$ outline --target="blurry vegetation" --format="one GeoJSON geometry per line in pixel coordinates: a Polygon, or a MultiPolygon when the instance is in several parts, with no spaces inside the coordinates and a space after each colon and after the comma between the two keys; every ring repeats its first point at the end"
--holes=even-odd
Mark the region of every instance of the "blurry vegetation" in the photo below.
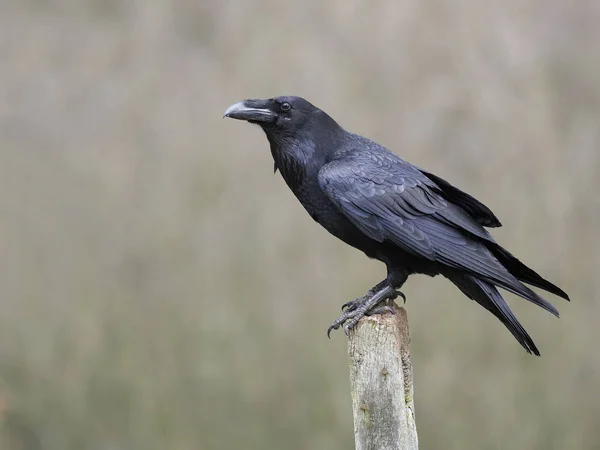
{"type": "Polygon", "coordinates": [[[328,341],[324,332],[343,302],[362,294],[385,275],[383,267],[330,237],[306,215],[273,168],[266,141],[257,128],[220,119],[224,108],[241,98],[301,94],[333,115],[345,128],[373,138],[410,160],[466,189],[492,207],[506,227],[494,233],[502,243],[570,293],[571,305],[552,297],[562,314],[560,321],[512,296],[508,299],[542,351],[542,359],[529,357],[495,319],[441,279],[411,278],[405,289],[412,334],[418,428],[423,449],[595,449],[600,447],[600,327],[600,240],[597,232],[600,221],[600,5],[599,1],[513,0],[498,2],[423,0],[363,2],[306,0],[302,2],[169,0],[119,2],[92,0],[10,0],[0,3],[0,446],[1,450],[226,449],[349,449],[353,444],[345,339],[340,332],[328,341]]]}

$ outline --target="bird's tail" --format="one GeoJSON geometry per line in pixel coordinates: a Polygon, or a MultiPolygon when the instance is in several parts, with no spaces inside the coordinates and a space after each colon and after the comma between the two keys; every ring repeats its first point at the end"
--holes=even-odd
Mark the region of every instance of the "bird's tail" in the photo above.
{"type": "Polygon", "coordinates": [[[486,243],[487,248],[501,264],[515,277],[522,282],[539,288],[554,294],[568,301],[570,301],[569,297],[562,289],[545,279],[533,270],[525,265],[514,256],[510,252],[498,245],[490,242],[491,243],[486,243]]]}
{"type": "Polygon", "coordinates": [[[534,342],[518,320],[494,285],[468,274],[458,273],[446,274],[446,277],[451,281],[468,297],[475,301],[496,316],[513,335],[516,339],[525,349],[529,353],[540,357],[540,353],[534,342]]]}

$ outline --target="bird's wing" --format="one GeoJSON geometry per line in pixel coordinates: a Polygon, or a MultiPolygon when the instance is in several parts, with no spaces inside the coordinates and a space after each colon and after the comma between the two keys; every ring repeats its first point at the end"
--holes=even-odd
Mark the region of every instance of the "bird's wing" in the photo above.
{"type": "Polygon", "coordinates": [[[437,222],[460,231],[459,235],[472,235],[490,242],[495,242],[492,236],[470,215],[460,205],[456,205],[443,196],[440,187],[417,168],[388,151],[375,151],[357,152],[345,152],[343,156],[334,160],[322,167],[319,176],[320,187],[340,208],[345,208],[374,233],[377,229],[376,219],[387,221],[395,220],[398,226],[410,227],[416,218],[432,218],[437,222]]]}
{"type": "Polygon", "coordinates": [[[488,232],[461,208],[449,202],[434,190],[435,184],[413,166],[389,152],[365,152],[346,153],[343,157],[332,160],[320,169],[318,177],[320,188],[351,222],[369,237],[380,242],[389,241],[410,253],[454,269],[465,270],[526,298],[555,313],[555,309],[535,293],[523,285],[503,267],[481,241],[495,242],[488,232]]]}
{"type": "Polygon", "coordinates": [[[491,228],[496,227],[502,227],[501,223],[492,211],[482,203],[470,195],[455,187],[445,180],[435,175],[420,169],[419,171],[437,185],[445,199],[460,207],[464,210],[478,223],[483,226],[491,228]]]}

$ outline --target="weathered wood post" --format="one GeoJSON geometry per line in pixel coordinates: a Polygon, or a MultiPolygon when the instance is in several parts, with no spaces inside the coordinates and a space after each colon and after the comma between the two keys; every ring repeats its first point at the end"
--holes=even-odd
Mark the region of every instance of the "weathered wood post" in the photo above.
{"type": "Polygon", "coordinates": [[[349,335],[348,346],[351,390],[354,418],[354,426],[356,450],[417,450],[418,446],[413,397],[413,376],[410,358],[410,339],[406,310],[390,302],[396,313],[392,314],[376,315],[362,318],[349,335]]]}

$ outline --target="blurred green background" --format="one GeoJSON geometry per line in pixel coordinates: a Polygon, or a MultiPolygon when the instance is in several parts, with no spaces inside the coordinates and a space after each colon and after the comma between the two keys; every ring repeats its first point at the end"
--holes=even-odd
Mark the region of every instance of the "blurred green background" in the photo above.
{"type": "Polygon", "coordinates": [[[309,218],[273,169],[266,139],[258,128],[221,118],[224,108],[241,98],[300,94],[328,112],[346,128],[369,137],[475,195],[491,207],[506,226],[494,232],[499,241],[571,294],[572,304],[548,296],[563,314],[560,320],[508,294],[507,299],[540,348],[542,359],[528,356],[494,317],[467,299],[443,279],[412,277],[404,288],[412,331],[417,421],[422,449],[600,449],[600,237],[600,3],[596,0],[510,0],[503,2],[420,0],[359,2],[346,0],[287,2],[267,0],[2,0],[0,6],[0,450],[347,449],[354,447],[345,337],[339,331],[329,341],[324,333],[344,302],[362,294],[384,276],[384,267],[331,237],[309,218]]]}

